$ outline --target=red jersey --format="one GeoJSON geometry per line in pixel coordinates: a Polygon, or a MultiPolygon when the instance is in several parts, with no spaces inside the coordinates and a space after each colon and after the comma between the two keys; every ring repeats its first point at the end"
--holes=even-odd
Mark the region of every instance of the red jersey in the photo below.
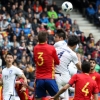
{"type": "MultiPolygon", "coordinates": [[[[30,100],[28,94],[28,89],[25,90],[27,91],[22,92],[20,91],[22,87],[22,84],[16,84],[15,88],[16,88],[17,93],[20,98],[20,100],[30,100]]],[[[18,81],[23,82],[23,79],[19,79],[18,81]]]]}
{"type": "Polygon", "coordinates": [[[92,73],[90,73],[91,78],[96,81],[97,85],[98,85],[99,91],[100,93],[100,74],[96,72],[92,73]]]}
{"type": "Polygon", "coordinates": [[[45,43],[43,44],[39,44],[34,47],[34,52],[33,50],[34,54],[34,59],[36,66],[36,79],[54,79],[55,73],[55,65],[59,65],[59,59],[56,52],[55,48],[51,45],[49,45],[45,43]]]}
{"type": "Polygon", "coordinates": [[[73,75],[70,81],[69,82],[70,86],[71,85],[75,84],[75,95],[73,100],[90,100],[91,96],[91,94],[99,93],[98,92],[98,87],[95,81],[91,79],[92,78],[88,75],[90,74],[81,73],[83,74],[77,74],[73,75]]]}

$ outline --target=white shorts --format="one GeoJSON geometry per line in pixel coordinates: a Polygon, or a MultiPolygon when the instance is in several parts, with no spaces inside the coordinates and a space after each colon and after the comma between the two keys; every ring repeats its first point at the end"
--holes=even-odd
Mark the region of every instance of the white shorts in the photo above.
{"type": "Polygon", "coordinates": [[[69,82],[69,81],[71,77],[69,74],[70,73],[66,74],[55,74],[55,78],[58,85],[59,90],[60,89],[69,82]]]}
{"type": "Polygon", "coordinates": [[[4,95],[3,98],[3,100],[19,100],[21,99],[17,96],[8,95],[4,95]]]}
{"type": "MultiPolygon", "coordinates": [[[[69,81],[71,77],[69,74],[70,73],[68,73],[64,75],[62,74],[55,74],[55,77],[59,90],[62,88],[63,88],[63,86],[67,84],[69,81]]],[[[67,89],[63,94],[60,95],[61,98],[65,98],[62,100],[69,100],[69,96],[68,91],[67,89]]]]}

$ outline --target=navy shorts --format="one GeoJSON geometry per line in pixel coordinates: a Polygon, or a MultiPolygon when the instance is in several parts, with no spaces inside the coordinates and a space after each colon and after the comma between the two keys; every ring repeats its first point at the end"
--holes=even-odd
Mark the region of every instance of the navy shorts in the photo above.
{"type": "Polygon", "coordinates": [[[37,79],[36,81],[35,94],[35,98],[40,98],[48,96],[47,95],[47,90],[50,96],[54,96],[59,90],[56,82],[55,79],[37,79]]]}

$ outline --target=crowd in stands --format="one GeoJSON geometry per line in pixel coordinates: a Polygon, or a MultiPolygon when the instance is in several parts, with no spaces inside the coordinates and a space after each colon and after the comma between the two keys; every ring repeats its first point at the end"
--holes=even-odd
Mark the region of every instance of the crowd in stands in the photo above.
{"type": "MultiPolygon", "coordinates": [[[[64,15],[59,7],[57,6],[55,1],[50,5],[45,1],[47,0],[2,0],[2,2],[0,4],[0,67],[4,68],[5,66],[5,62],[4,58],[8,51],[12,52],[14,56],[15,62],[14,60],[14,64],[23,70],[28,80],[30,86],[33,86],[34,78],[35,65],[33,59],[34,54],[33,53],[33,49],[36,44],[38,44],[38,40],[37,38],[38,32],[43,31],[48,31],[48,44],[52,45],[55,43],[54,40],[54,35],[57,29],[61,29],[62,28],[65,30],[66,34],[66,39],[65,41],[67,42],[69,34],[70,35],[77,35],[80,39],[79,49],[75,51],[81,54],[81,58],[83,62],[84,58],[86,60],[90,60],[88,59],[93,58],[97,61],[96,70],[96,71],[100,72],[100,41],[97,42],[99,43],[95,43],[95,40],[92,33],[89,33],[89,35],[87,38],[84,34],[84,30],[80,30],[78,23],[77,25],[77,20],[72,21],[69,14],[64,15]],[[6,3],[3,2],[6,1],[6,3]]],[[[91,22],[94,17],[96,21],[94,21],[100,23],[100,0],[97,0],[96,6],[96,10],[93,6],[92,3],[87,2],[87,0],[82,0],[85,1],[87,6],[83,7],[84,8],[85,8],[86,13],[85,13],[88,18],[89,18],[91,22]]],[[[1,73],[1,69],[0,71],[1,73]]]]}
{"type": "Polygon", "coordinates": [[[96,26],[100,26],[100,0],[75,0],[74,3],[76,2],[77,6],[75,7],[79,9],[79,10],[83,15],[83,17],[86,17],[90,22],[91,23],[95,24],[96,26]]]}

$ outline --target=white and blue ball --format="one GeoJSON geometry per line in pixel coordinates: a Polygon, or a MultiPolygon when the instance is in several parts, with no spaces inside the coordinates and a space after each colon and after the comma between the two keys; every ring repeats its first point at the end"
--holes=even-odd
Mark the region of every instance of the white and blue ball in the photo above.
{"type": "Polygon", "coordinates": [[[73,6],[71,2],[67,1],[63,3],[62,6],[62,10],[65,12],[71,12],[73,10],[73,6]]]}

